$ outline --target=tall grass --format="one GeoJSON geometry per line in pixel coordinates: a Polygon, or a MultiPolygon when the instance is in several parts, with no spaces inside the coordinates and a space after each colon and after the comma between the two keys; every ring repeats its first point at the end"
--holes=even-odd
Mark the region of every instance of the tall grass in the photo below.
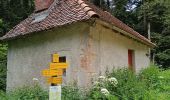
{"type": "MultiPolygon", "coordinates": [[[[127,69],[122,69],[114,70],[110,73],[109,74],[108,72],[106,76],[100,76],[99,78],[88,91],[86,90],[81,89],[76,86],[66,86],[62,88],[62,100],[169,100],[170,96],[170,70],[168,70],[164,71],[155,66],[151,66],[146,69],[144,69],[138,74],[137,75],[127,69]]],[[[35,87],[26,87],[12,91],[8,92],[9,93],[0,92],[0,100],[48,100],[48,92],[44,90],[37,86],[33,86],[35,87]]]]}
{"type": "Polygon", "coordinates": [[[48,100],[48,95],[47,91],[45,91],[38,86],[34,86],[32,87],[25,87],[18,89],[17,89],[13,91],[9,91],[9,92],[5,94],[6,93],[1,92],[0,96],[0,100],[48,100]]]}

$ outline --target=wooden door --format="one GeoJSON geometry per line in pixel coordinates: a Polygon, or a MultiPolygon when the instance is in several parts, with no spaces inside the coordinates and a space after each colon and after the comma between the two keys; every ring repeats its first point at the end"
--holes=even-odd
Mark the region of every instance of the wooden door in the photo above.
{"type": "Polygon", "coordinates": [[[129,69],[133,71],[134,64],[133,66],[134,63],[133,62],[133,50],[128,50],[128,63],[129,69]]]}

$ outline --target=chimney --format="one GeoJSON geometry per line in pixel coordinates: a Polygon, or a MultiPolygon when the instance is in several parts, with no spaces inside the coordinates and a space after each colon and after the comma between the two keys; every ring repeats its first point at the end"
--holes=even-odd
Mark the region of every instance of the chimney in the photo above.
{"type": "Polygon", "coordinates": [[[50,6],[54,1],[55,0],[35,0],[35,12],[39,12],[49,8],[50,6]]]}

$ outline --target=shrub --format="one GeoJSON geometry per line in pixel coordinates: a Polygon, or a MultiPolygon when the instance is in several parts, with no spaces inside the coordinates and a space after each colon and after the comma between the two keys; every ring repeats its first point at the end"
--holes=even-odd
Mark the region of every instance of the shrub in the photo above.
{"type": "MultiPolygon", "coordinates": [[[[78,86],[64,86],[62,89],[62,100],[169,100],[170,96],[170,85],[169,87],[170,81],[170,70],[163,71],[159,69],[158,68],[158,67],[151,66],[143,70],[137,75],[127,69],[122,69],[114,70],[110,73],[109,74],[108,72],[106,76],[100,76],[96,82],[94,82],[92,86],[89,90],[85,90],[77,87],[78,86]]],[[[48,100],[48,93],[40,88],[39,86],[35,86],[33,87],[26,87],[9,92],[6,95],[4,92],[0,92],[0,100],[48,100]]]]}
{"type": "Polygon", "coordinates": [[[110,77],[100,76],[96,82],[94,82],[92,87],[90,91],[89,92],[88,96],[88,100],[118,100],[118,99],[115,95],[110,92],[111,87],[114,88],[117,86],[118,82],[116,78],[112,77],[110,77]]]}
{"type": "Polygon", "coordinates": [[[0,91],[0,100],[7,100],[7,99],[6,95],[4,91],[0,91]]]}
{"type": "Polygon", "coordinates": [[[0,44],[0,90],[1,90],[5,91],[6,85],[6,74],[7,70],[6,72],[7,64],[7,44],[1,43],[0,44]]]}
{"type": "Polygon", "coordinates": [[[119,69],[117,70],[113,70],[112,73],[108,74],[108,76],[111,76],[117,78],[118,82],[118,84],[116,88],[115,89],[111,87],[110,88],[110,89],[114,95],[115,95],[121,100],[139,100],[143,98],[144,98],[143,92],[144,94],[146,90],[145,89],[145,83],[144,83],[137,79],[139,78],[131,71],[127,69],[119,69]]]}
{"type": "Polygon", "coordinates": [[[86,93],[84,92],[83,94],[83,91],[79,88],[76,86],[66,86],[62,88],[62,100],[86,100],[86,93]]]}
{"type": "Polygon", "coordinates": [[[159,74],[159,79],[161,86],[161,91],[164,92],[168,92],[170,95],[170,70],[164,70],[166,71],[161,71],[159,74]]]}
{"type": "Polygon", "coordinates": [[[13,91],[8,92],[6,97],[7,99],[8,100],[48,100],[48,93],[40,88],[39,86],[35,86],[33,87],[24,87],[20,89],[17,89],[13,91]]]}
{"type": "Polygon", "coordinates": [[[0,63],[0,90],[1,90],[5,91],[6,85],[6,63],[0,63]]]}
{"type": "Polygon", "coordinates": [[[152,65],[152,66],[142,70],[139,75],[139,79],[144,82],[145,82],[148,89],[152,89],[160,87],[160,83],[159,76],[160,69],[156,66],[152,65]]]}

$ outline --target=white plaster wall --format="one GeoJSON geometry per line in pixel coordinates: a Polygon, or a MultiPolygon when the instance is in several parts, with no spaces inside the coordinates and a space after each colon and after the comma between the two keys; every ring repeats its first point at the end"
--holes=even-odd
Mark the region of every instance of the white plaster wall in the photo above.
{"type": "Polygon", "coordinates": [[[58,28],[49,31],[36,33],[25,38],[9,41],[8,57],[7,72],[7,90],[23,86],[24,85],[40,84],[43,87],[47,88],[49,84],[46,84],[46,78],[42,77],[41,72],[44,69],[48,69],[51,61],[51,54],[58,53],[62,56],[66,56],[69,63],[69,67],[67,70],[66,77],[64,77],[64,83],[72,83],[76,82],[80,86],[84,86],[88,87],[93,79],[97,78],[97,75],[104,74],[107,67],[110,71],[114,68],[128,67],[128,49],[132,49],[135,50],[135,69],[137,72],[141,69],[149,65],[149,58],[145,55],[148,51],[148,47],[144,45],[126,37],[121,35],[118,33],[114,32],[110,29],[102,26],[102,25],[97,23],[93,25],[88,24],[83,22],[78,22],[80,23],[76,23],[58,28]],[[37,78],[39,81],[33,81],[33,78],[37,78]]]}
{"type": "Polygon", "coordinates": [[[80,64],[80,58],[79,60],[80,54],[80,49],[82,44],[83,46],[83,43],[81,43],[83,33],[84,34],[88,34],[89,30],[89,27],[87,23],[79,22],[81,23],[77,23],[65,26],[59,28],[44,32],[40,32],[32,35],[25,38],[9,41],[8,57],[8,61],[7,68],[8,69],[7,74],[7,90],[19,87],[21,87],[24,85],[40,84],[42,87],[47,88],[48,86],[47,81],[46,83],[46,78],[42,77],[41,72],[43,69],[47,69],[49,68],[49,64],[51,61],[51,54],[55,53],[59,53],[60,56],[66,56],[69,63],[69,67],[67,71],[66,77],[64,77],[64,83],[68,82],[81,81],[82,79],[83,78],[78,78],[78,74],[80,74],[80,72],[78,72],[80,64]],[[33,81],[33,77],[38,79],[38,81],[33,81]]]}
{"type": "Polygon", "coordinates": [[[119,68],[126,67],[127,69],[128,63],[128,49],[131,49],[135,51],[135,71],[138,72],[143,68],[147,67],[150,63],[149,59],[146,55],[147,52],[148,54],[149,47],[140,43],[129,38],[119,34],[120,33],[115,32],[108,28],[98,23],[95,24],[97,25],[91,26],[90,30],[91,38],[93,41],[92,46],[93,50],[91,51],[96,52],[96,57],[98,57],[98,61],[92,62],[95,66],[96,65],[96,73],[99,74],[104,74],[107,68],[110,72],[113,68],[119,68]]]}

